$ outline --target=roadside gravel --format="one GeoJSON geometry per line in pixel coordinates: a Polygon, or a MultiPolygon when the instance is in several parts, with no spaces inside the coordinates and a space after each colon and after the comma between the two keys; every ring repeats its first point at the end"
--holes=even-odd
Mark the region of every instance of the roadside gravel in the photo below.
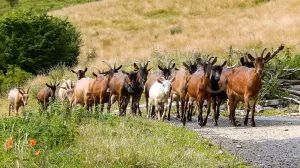
{"type": "MultiPolygon", "coordinates": [[[[274,116],[266,117],[256,116],[255,118],[256,123],[256,127],[244,126],[235,127],[231,126],[227,118],[222,117],[219,121],[219,126],[214,126],[213,120],[209,118],[207,126],[200,128],[197,123],[197,119],[193,117],[193,121],[187,123],[187,127],[197,132],[202,136],[209,139],[214,143],[221,146],[224,149],[244,159],[255,167],[300,167],[300,117],[274,116]]],[[[182,127],[182,123],[174,118],[169,122],[182,127]]],[[[243,119],[236,119],[242,123],[243,123],[243,119]]]]}

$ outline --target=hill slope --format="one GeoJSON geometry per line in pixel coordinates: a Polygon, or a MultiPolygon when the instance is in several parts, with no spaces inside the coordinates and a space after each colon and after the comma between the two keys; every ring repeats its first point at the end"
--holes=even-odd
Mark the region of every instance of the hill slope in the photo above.
{"type": "MultiPolygon", "coordinates": [[[[254,48],[271,47],[276,47],[282,42],[287,46],[292,46],[299,42],[300,33],[298,29],[300,25],[299,19],[300,1],[296,0],[275,0],[268,2],[258,3],[258,0],[248,1],[224,0],[226,1],[212,0],[203,0],[198,2],[190,0],[184,1],[170,0],[166,1],[156,0],[149,0],[143,1],[133,0],[129,1],[114,0],[97,2],[65,8],[61,10],[51,12],[51,14],[60,17],[67,18],[81,30],[83,40],[82,53],[79,61],[82,65],[86,65],[87,53],[94,49],[97,54],[97,58],[90,65],[102,66],[101,61],[105,60],[118,58],[119,62],[130,60],[149,58],[154,50],[165,50],[168,52],[178,51],[183,52],[197,50],[221,55],[225,55],[230,45],[243,51],[254,48]],[[170,28],[175,26],[181,26],[182,32],[171,36],[170,28]]],[[[294,47],[293,50],[299,53],[299,47],[294,47]]]]}

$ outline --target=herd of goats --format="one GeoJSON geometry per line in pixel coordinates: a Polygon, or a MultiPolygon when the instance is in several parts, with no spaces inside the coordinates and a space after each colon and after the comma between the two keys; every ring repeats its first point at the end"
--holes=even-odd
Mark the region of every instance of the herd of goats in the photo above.
{"type": "MultiPolygon", "coordinates": [[[[249,61],[242,56],[240,60],[241,66],[235,67],[228,67],[225,60],[221,65],[216,65],[217,57],[212,57],[205,59],[202,57],[198,57],[193,61],[183,62],[183,67],[179,69],[175,68],[175,64],[172,59],[165,67],[158,65],[160,72],[154,72],[148,76],[149,71],[153,68],[148,68],[149,60],[145,63],[134,63],[134,71],[128,73],[121,70],[122,66],[116,67],[116,65],[112,66],[103,60],[103,62],[109,66],[109,71],[101,72],[98,68],[98,73],[93,72],[94,78],[89,78],[85,76],[87,70],[71,71],[77,75],[78,81],[64,80],[58,91],[59,97],[61,101],[68,101],[71,106],[78,104],[92,111],[93,107],[98,111],[102,112],[104,107],[104,103],[108,103],[107,110],[108,114],[113,103],[118,102],[119,112],[120,117],[126,115],[127,106],[131,99],[131,113],[141,115],[141,110],[139,104],[143,92],[146,100],[147,117],[159,120],[170,119],[170,114],[172,102],[176,100],[177,116],[185,125],[187,121],[191,121],[194,107],[193,103],[196,102],[198,111],[198,124],[205,127],[210,111],[211,103],[214,111],[214,119],[215,125],[218,125],[218,120],[220,113],[220,104],[228,99],[229,117],[230,122],[235,126],[237,125],[235,118],[235,110],[238,102],[242,100],[245,104],[246,117],[245,115],[244,125],[247,125],[250,110],[252,111],[251,122],[251,126],[255,127],[254,115],[255,107],[262,84],[261,77],[265,64],[285,47],[282,43],[273,53],[269,52],[265,55],[266,47],[261,53],[259,57],[255,51],[255,56],[247,52],[247,57],[249,61]],[[207,113],[204,120],[202,116],[203,106],[205,99],[207,103],[207,113]],[[252,102],[250,104],[250,98],[252,98],[252,102]]],[[[29,87],[26,91],[21,88],[15,88],[10,91],[8,97],[10,102],[9,109],[9,114],[15,110],[18,114],[19,107],[27,104],[29,87]]],[[[48,84],[38,92],[36,97],[44,109],[54,100],[56,89],[59,85],[57,82],[48,84]]]]}

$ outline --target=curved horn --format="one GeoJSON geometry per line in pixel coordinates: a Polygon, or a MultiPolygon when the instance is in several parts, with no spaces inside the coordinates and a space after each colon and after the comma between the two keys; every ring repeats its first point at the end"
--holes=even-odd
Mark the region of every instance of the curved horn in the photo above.
{"type": "Polygon", "coordinates": [[[262,52],[260,57],[263,58],[264,52],[265,52],[267,48],[264,48],[262,52]]]}
{"type": "Polygon", "coordinates": [[[147,67],[149,62],[150,62],[148,59],[144,67],[147,67]]]}
{"type": "Polygon", "coordinates": [[[224,59],[222,60],[224,61],[223,64],[220,66],[222,67],[226,65],[227,61],[224,59]]]}
{"type": "Polygon", "coordinates": [[[94,68],[98,70],[98,73],[102,72],[100,70],[100,69],[95,66],[91,67],[94,68]]]}
{"type": "Polygon", "coordinates": [[[211,62],[211,58],[212,59],[215,57],[210,57],[208,61],[211,62]]]}
{"type": "Polygon", "coordinates": [[[175,60],[173,59],[171,59],[168,65],[168,67],[169,69],[172,62],[173,61],[175,60]]]}
{"type": "Polygon", "coordinates": [[[110,64],[109,64],[105,61],[101,61],[104,63],[108,65],[110,69],[113,69],[110,64]]]}
{"type": "Polygon", "coordinates": [[[27,89],[27,92],[26,92],[28,95],[29,90],[31,87],[30,85],[27,89]]]}

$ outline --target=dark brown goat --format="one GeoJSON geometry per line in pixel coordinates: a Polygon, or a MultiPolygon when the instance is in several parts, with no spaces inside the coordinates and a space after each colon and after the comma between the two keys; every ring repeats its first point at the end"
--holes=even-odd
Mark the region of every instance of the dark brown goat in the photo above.
{"type": "MultiPolygon", "coordinates": [[[[145,84],[145,91],[146,107],[148,113],[148,103],[149,95],[149,91],[151,87],[157,80],[157,78],[164,77],[165,80],[169,79],[172,74],[172,70],[175,68],[175,64],[174,62],[171,67],[172,60],[173,62],[174,60],[174,59],[171,59],[167,66],[163,68],[159,65],[158,64],[158,68],[162,71],[152,73],[147,80],[145,84]]],[[[154,108],[153,111],[154,113],[154,108]]]]}
{"type": "Polygon", "coordinates": [[[98,74],[93,73],[93,75],[97,78],[95,79],[94,80],[92,86],[92,91],[94,98],[95,105],[99,105],[100,103],[100,111],[103,112],[104,107],[104,103],[108,103],[109,101],[110,92],[108,92],[109,85],[110,81],[115,73],[117,73],[122,67],[122,65],[117,68],[116,68],[114,64],[114,68],[109,64],[107,62],[103,61],[104,63],[108,65],[109,69],[108,71],[104,72],[100,72],[100,70],[98,74]]]}
{"type": "Polygon", "coordinates": [[[184,126],[186,123],[186,114],[188,102],[190,98],[194,98],[197,100],[197,104],[199,113],[198,118],[198,124],[201,126],[205,126],[207,121],[208,116],[210,112],[211,100],[211,94],[212,93],[208,92],[208,88],[212,87],[210,85],[210,81],[212,66],[216,63],[217,59],[216,57],[212,62],[209,61],[213,58],[211,58],[207,61],[206,61],[202,64],[203,70],[199,71],[196,72],[192,74],[190,79],[188,83],[187,92],[185,99],[184,109],[184,113],[182,117],[183,123],[184,126]],[[207,111],[207,115],[203,123],[202,112],[203,104],[206,99],[207,101],[207,107],[208,105],[207,111]]]}
{"type": "Polygon", "coordinates": [[[70,70],[77,75],[78,80],[79,80],[86,77],[85,74],[88,69],[88,68],[83,69],[85,70],[78,70],[77,72],[73,70],[70,70]]]}
{"type": "Polygon", "coordinates": [[[40,90],[37,94],[38,103],[42,105],[44,107],[42,108],[47,108],[49,104],[50,100],[51,97],[53,101],[55,99],[55,95],[56,89],[59,85],[59,83],[56,84],[56,81],[53,85],[52,82],[49,83],[51,84],[46,83],[46,86],[40,90]]]}
{"type": "Polygon", "coordinates": [[[140,62],[139,65],[136,63],[134,63],[134,72],[131,72],[129,76],[129,77],[131,80],[135,78],[136,78],[136,83],[137,87],[133,86],[134,90],[134,92],[135,93],[131,94],[132,101],[131,106],[131,111],[135,116],[138,110],[138,113],[141,117],[141,111],[139,105],[139,101],[140,103],[141,96],[144,90],[146,81],[147,81],[147,77],[149,72],[152,68],[147,69],[149,61],[147,61],[143,66],[140,62]],[[136,77],[133,76],[136,75],[136,77]]]}
{"type": "Polygon", "coordinates": [[[284,49],[284,45],[282,44],[271,54],[269,51],[264,58],[265,47],[260,56],[255,56],[254,58],[251,54],[247,54],[249,59],[254,62],[255,68],[251,68],[243,67],[234,68],[228,78],[227,90],[228,100],[229,98],[230,119],[233,125],[236,126],[235,117],[235,110],[236,106],[239,101],[244,101],[245,103],[246,114],[244,122],[244,125],[247,125],[248,121],[248,117],[251,107],[252,111],[251,122],[251,126],[255,126],[254,116],[255,110],[255,106],[258,99],[258,95],[260,90],[262,86],[261,77],[264,67],[265,63],[266,63],[270,60],[279,52],[284,49]],[[253,101],[250,108],[250,97],[253,101]]]}

